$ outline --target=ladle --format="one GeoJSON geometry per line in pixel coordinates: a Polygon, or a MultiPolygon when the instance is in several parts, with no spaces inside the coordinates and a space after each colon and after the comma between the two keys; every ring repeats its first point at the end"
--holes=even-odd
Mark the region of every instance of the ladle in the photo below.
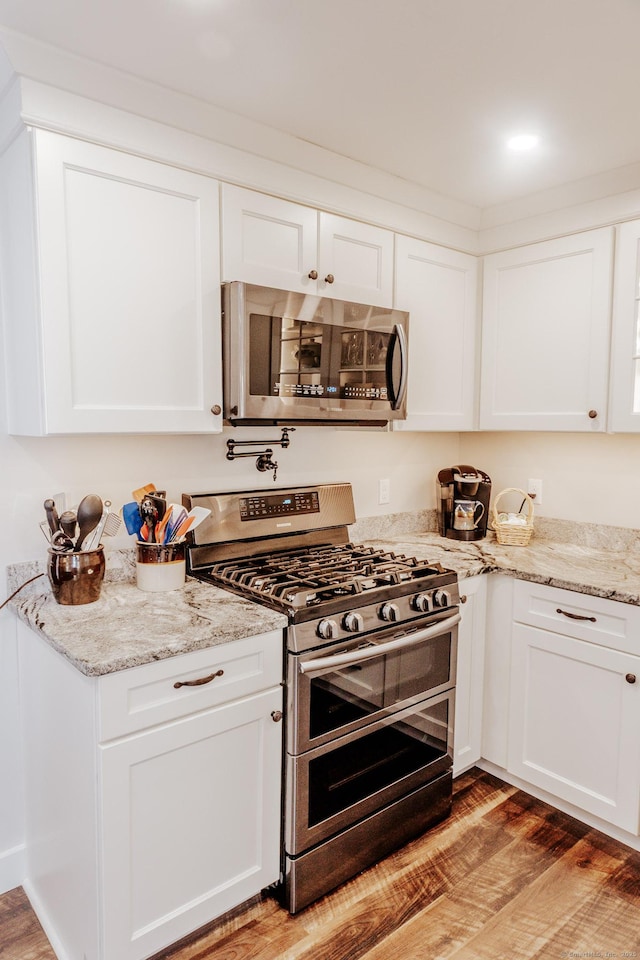
{"type": "Polygon", "coordinates": [[[78,535],[75,543],[74,552],[78,552],[82,550],[82,544],[90,532],[95,529],[102,516],[103,510],[103,503],[100,497],[93,494],[84,497],[77,508],[78,535]]]}

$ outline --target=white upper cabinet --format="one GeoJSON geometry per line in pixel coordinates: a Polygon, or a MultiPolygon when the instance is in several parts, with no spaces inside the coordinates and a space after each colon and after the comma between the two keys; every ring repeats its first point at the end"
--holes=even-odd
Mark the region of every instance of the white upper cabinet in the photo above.
{"type": "Polygon", "coordinates": [[[19,434],[220,432],[223,419],[211,409],[222,404],[220,327],[218,183],[211,179],[124,153],[42,131],[25,131],[6,153],[2,162],[2,246],[6,359],[9,394],[9,432],[19,434]]]}
{"type": "Polygon", "coordinates": [[[640,219],[621,224],[617,229],[613,309],[611,402],[610,427],[613,431],[626,432],[640,431],[640,219]]]}
{"type": "Polygon", "coordinates": [[[487,430],[535,430],[602,431],[606,429],[613,230],[604,228],[486,256],[484,267],[484,293],[480,428],[487,430]]]}
{"type": "Polygon", "coordinates": [[[242,281],[271,287],[388,307],[392,306],[393,290],[393,232],[277,198],[225,184],[222,188],[222,273],[224,281],[242,281]]]}
{"type": "Polygon", "coordinates": [[[396,236],[396,284],[395,307],[409,311],[409,364],[407,421],[394,423],[394,429],[463,431],[473,429],[475,424],[476,368],[476,352],[478,313],[477,258],[405,236],[396,236]]]}

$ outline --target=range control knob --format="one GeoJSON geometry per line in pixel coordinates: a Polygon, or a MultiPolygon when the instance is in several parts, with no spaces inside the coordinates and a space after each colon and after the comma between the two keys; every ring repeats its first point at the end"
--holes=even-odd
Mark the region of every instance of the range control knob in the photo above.
{"type": "Polygon", "coordinates": [[[391,622],[397,622],[400,618],[400,612],[397,604],[391,603],[385,603],[380,610],[379,616],[383,620],[391,622]]]}
{"type": "Polygon", "coordinates": [[[318,625],[317,630],[317,634],[323,639],[334,639],[338,636],[339,630],[336,621],[328,619],[322,619],[318,625]]]}
{"type": "Polygon", "coordinates": [[[412,605],[415,610],[421,612],[429,612],[432,608],[432,599],[429,594],[421,593],[413,597],[412,605]]]}
{"type": "Polygon", "coordinates": [[[433,600],[434,606],[442,608],[448,607],[451,603],[451,596],[449,592],[444,590],[436,590],[433,596],[433,600]]]}
{"type": "Polygon", "coordinates": [[[346,630],[354,633],[363,630],[364,626],[364,620],[362,615],[357,612],[350,612],[345,615],[343,619],[343,625],[346,630]]]}

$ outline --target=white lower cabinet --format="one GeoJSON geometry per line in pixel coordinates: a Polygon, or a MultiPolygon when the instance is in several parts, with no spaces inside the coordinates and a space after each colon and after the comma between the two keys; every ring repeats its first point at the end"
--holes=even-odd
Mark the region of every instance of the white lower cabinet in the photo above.
{"type": "Polygon", "coordinates": [[[458,629],[458,643],[453,770],[454,776],[474,765],[481,757],[485,638],[486,596],[486,576],[478,576],[459,581],[460,595],[465,598],[460,608],[462,619],[458,629]]]}
{"type": "Polygon", "coordinates": [[[26,784],[27,877],[24,885],[59,960],[143,960],[244,901],[279,879],[280,861],[282,730],[282,634],[278,631],[201,650],[97,678],[85,677],[26,626],[21,625],[21,664],[26,784]]]}
{"type": "Polygon", "coordinates": [[[639,833],[640,801],[640,659],[637,640],[640,623],[640,610],[627,605],[531,583],[516,582],[514,593],[514,622],[512,632],[510,702],[508,736],[508,772],[635,836],[639,833]]]}
{"type": "Polygon", "coordinates": [[[238,904],[279,878],[279,819],[280,731],[283,724],[274,722],[271,715],[282,708],[282,691],[279,687],[99,749],[103,804],[102,851],[104,886],[104,957],[132,960],[148,956],[238,904]]]}

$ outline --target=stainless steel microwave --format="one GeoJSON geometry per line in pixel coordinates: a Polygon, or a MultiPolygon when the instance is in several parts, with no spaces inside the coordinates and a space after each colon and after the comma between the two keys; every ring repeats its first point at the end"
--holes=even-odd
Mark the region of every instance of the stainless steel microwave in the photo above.
{"type": "Polygon", "coordinates": [[[258,286],[240,282],[222,284],[224,403],[224,416],[228,422],[238,425],[285,423],[333,424],[340,423],[381,424],[406,417],[408,316],[406,312],[258,286]]]}

